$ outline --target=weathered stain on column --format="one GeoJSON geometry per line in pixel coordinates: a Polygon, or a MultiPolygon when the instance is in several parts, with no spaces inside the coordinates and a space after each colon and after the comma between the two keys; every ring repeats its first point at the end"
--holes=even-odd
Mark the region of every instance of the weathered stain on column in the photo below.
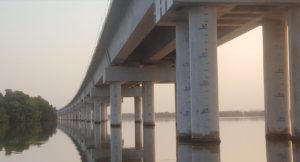
{"type": "Polygon", "coordinates": [[[154,83],[152,82],[143,82],[142,86],[142,90],[143,108],[143,124],[146,125],[151,125],[149,126],[155,125],[155,120],[154,103],[154,83]]]}
{"type": "Polygon", "coordinates": [[[264,19],[263,26],[263,32],[264,54],[264,82],[265,104],[265,120],[266,136],[269,138],[289,138],[290,135],[289,130],[290,132],[289,103],[288,76],[288,63],[287,40],[287,26],[285,19],[279,17],[277,18],[268,18],[264,19]]]}
{"type": "Polygon", "coordinates": [[[189,46],[189,29],[188,22],[176,22],[176,125],[177,137],[182,138],[190,138],[191,136],[191,113],[190,86],[190,69],[189,46]]]}
{"type": "Polygon", "coordinates": [[[217,17],[216,8],[212,7],[195,7],[190,9],[189,14],[189,24],[190,62],[191,96],[191,115],[192,113],[191,124],[192,138],[196,140],[203,141],[220,141],[219,136],[218,102],[218,90],[217,57],[217,17]]]}
{"type": "Polygon", "coordinates": [[[111,126],[121,126],[122,119],[121,114],[121,83],[119,82],[114,82],[110,84],[110,96],[111,120],[111,126]]]}
{"type": "Polygon", "coordinates": [[[292,138],[295,140],[300,140],[300,117],[299,119],[300,113],[300,75],[299,71],[300,67],[300,31],[299,33],[300,25],[300,7],[296,7],[294,8],[290,8],[288,11],[289,43],[289,54],[290,74],[291,104],[291,124],[292,138]]]}

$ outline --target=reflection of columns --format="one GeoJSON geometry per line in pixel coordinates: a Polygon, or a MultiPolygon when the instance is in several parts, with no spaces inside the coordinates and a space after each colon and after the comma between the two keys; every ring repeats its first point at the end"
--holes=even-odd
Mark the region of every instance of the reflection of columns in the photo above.
{"type": "Polygon", "coordinates": [[[113,127],[111,129],[111,141],[110,139],[111,143],[111,162],[121,162],[122,160],[122,133],[121,128],[113,127]]]}
{"type": "Polygon", "coordinates": [[[111,126],[121,126],[122,119],[121,114],[121,83],[119,82],[114,82],[110,84],[110,95],[111,119],[111,126]]]}
{"type": "Polygon", "coordinates": [[[292,149],[293,147],[293,162],[300,162],[300,143],[297,142],[292,144],[293,145],[292,149]]]}
{"type": "Polygon", "coordinates": [[[268,162],[292,162],[291,151],[291,142],[288,140],[277,140],[271,141],[273,140],[267,140],[266,143],[267,161],[268,162]]]}
{"type": "Polygon", "coordinates": [[[189,48],[189,43],[188,22],[177,22],[176,25],[176,124],[177,136],[180,137],[187,137],[189,138],[191,134],[191,121],[190,94],[190,71],[189,48]]]}
{"type": "Polygon", "coordinates": [[[94,124],[94,140],[95,148],[99,148],[101,145],[101,124],[94,124]]]}
{"type": "Polygon", "coordinates": [[[102,122],[100,126],[100,131],[101,129],[100,134],[100,139],[102,144],[107,142],[108,135],[107,128],[107,122],[102,122]]]}
{"type": "Polygon", "coordinates": [[[153,82],[143,82],[142,86],[142,90],[143,108],[143,124],[146,125],[155,125],[155,121],[154,104],[154,86],[153,82]]]}
{"type": "Polygon", "coordinates": [[[177,162],[191,162],[192,160],[192,145],[189,144],[185,144],[177,143],[177,162]]]}
{"type": "Polygon", "coordinates": [[[137,123],[141,123],[142,119],[141,103],[141,97],[139,96],[135,96],[134,99],[134,104],[135,110],[134,108],[135,118],[135,122],[137,123]]]}
{"type": "Polygon", "coordinates": [[[264,54],[264,89],[265,95],[266,127],[265,125],[267,137],[274,137],[289,138],[289,105],[288,101],[289,97],[288,92],[288,67],[287,63],[288,59],[287,48],[287,29],[286,25],[285,20],[280,18],[276,19],[265,19],[263,25],[263,32],[264,54]]]}
{"type": "Polygon", "coordinates": [[[134,97],[134,101],[135,111],[134,109],[135,117],[135,147],[138,148],[142,148],[142,124],[141,126],[142,119],[141,102],[141,98],[140,96],[136,96],[134,97]]]}
{"type": "Polygon", "coordinates": [[[135,148],[142,148],[142,124],[140,123],[135,123],[135,148]]]}
{"type": "Polygon", "coordinates": [[[192,162],[206,161],[209,162],[220,162],[220,145],[216,144],[206,144],[208,145],[197,146],[193,146],[192,149],[192,162]]]}
{"type": "Polygon", "coordinates": [[[195,7],[189,10],[189,30],[190,58],[190,62],[191,96],[191,108],[192,120],[191,124],[192,138],[197,140],[208,141],[219,141],[219,130],[218,107],[218,92],[217,69],[217,18],[216,8],[212,7],[195,7]]]}
{"type": "Polygon", "coordinates": [[[300,67],[300,36],[299,32],[300,26],[300,10],[299,6],[294,8],[290,8],[288,12],[289,42],[289,54],[290,72],[290,76],[291,98],[291,115],[292,123],[291,121],[292,127],[292,137],[295,139],[300,139],[300,117],[299,119],[300,113],[300,75],[299,71],[300,67]]]}
{"type": "Polygon", "coordinates": [[[155,127],[151,126],[145,126],[143,130],[143,141],[144,145],[143,156],[144,159],[142,160],[145,162],[155,162],[155,127]]]}

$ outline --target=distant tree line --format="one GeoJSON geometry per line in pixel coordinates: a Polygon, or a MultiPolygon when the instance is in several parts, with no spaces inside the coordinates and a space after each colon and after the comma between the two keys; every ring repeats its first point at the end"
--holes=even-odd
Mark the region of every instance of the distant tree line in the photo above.
{"type": "Polygon", "coordinates": [[[8,122],[12,123],[17,122],[37,122],[56,121],[57,117],[55,108],[51,105],[50,105],[48,101],[39,96],[37,97],[31,97],[21,91],[13,91],[9,89],[7,89],[4,96],[1,92],[0,95],[0,122],[8,122]]]}

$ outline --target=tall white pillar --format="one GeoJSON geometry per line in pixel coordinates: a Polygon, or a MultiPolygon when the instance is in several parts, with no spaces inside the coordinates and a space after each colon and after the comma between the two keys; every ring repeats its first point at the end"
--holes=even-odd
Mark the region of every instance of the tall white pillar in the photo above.
{"type": "Polygon", "coordinates": [[[100,98],[96,97],[93,101],[94,101],[94,113],[93,111],[94,119],[94,123],[98,124],[99,123],[101,122],[101,113],[100,115],[101,110],[100,112],[101,106],[101,102],[100,98]]]}
{"type": "Polygon", "coordinates": [[[119,82],[112,82],[110,85],[110,96],[111,120],[111,126],[121,126],[122,119],[121,114],[121,83],[119,82]]]}
{"type": "Polygon", "coordinates": [[[141,102],[141,97],[139,96],[135,96],[134,99],[134,109],[135,119],[135,123],[141,123],[142,121],[142,117],[141,102]]]}
{"type": "Polygon", "coordinates": [[[290,74],[291,102],[291,122],[292,138],[295,140],[300,140],[300,117],[299,119],[300,113],[300,75],[299,71],[300,67],[300,31],[299,33],[300,25],[300,7],[296,7],[294,8],[290,8],[288,12],[288,16],[289,44],[289,54],[290,74]]]}
{"type": "Polygon", "coordinates": [[[264,82],[265,104],[265,122],[266,136],[270,138],[289,138],[290,134],[289,132],[290,128],[289,107],[289,101],[288,78],[288,62],[287,39],[287,26],[286,22],[284,18],[266,18],[263,23],[263,32],[264,54],[264,82]]]}
{"type": "Polygon", "coordinates": [[[212,7],[203,7],[194,7],[189,10],[189,28],[190,68],[191,90],[191,115],[192,113],[191,124],[192,138],[196,140],[203,141],[220,141],[219,136],[218,102],[218,85],[217,62],[217,13],[216,8],[212,7]]]}
{"type": "Polygon", "coordinates": [[[176,125],[177,137],[180,138],[190,138],[191,136],[191,114],[190,89],[191,91],[190,84],[190,69],[189,46],[189,29],[188,22],[177,22],[176,25],[176,125]]]}
{"type": "Polygon", "coordinates": [[[150,126],[155,125],[155,120],[154,103],[154,83],[152,82],[143,82],[142,84],[142,88],[143,110],[143,123],[144,125],[148,125],[150,126]]]}

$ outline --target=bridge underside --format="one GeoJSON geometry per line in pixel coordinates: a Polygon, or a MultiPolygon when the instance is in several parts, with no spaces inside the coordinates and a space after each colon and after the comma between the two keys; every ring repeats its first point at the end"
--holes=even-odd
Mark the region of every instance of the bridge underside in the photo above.
{"type": "Polygon", "coordinates": [[[153,84],[158,82],[169,83],[176,83],[176,106],[177,136],[194,140],[214,142],[219,141],[217,55],[217,47],[241,35],[258,26],[263,25],[265,98],[267,116],[266,117],[266,134],[287,138],[291,134],[296,138],[300,138],[300,120],[296,117],[300,115],[300,76],[298,72],[300,65],[300,31],[300,13],[299,0],[187,0],[114,0],[112,5],[88,71],[81,87],[71,102],[57,113],[63,118],[88,121],[107,122],[107,106],[110,106],[112,127],[121,127],[121,107],[122,97],[135,97],[135,115],[136,123],[143,122],[146,127],[155,125],[153,84]],[[290,120],[289,113],[291,108],[293,113],[290,120]],[[292,125],[288,125],[291,119],[292,125]]]}

